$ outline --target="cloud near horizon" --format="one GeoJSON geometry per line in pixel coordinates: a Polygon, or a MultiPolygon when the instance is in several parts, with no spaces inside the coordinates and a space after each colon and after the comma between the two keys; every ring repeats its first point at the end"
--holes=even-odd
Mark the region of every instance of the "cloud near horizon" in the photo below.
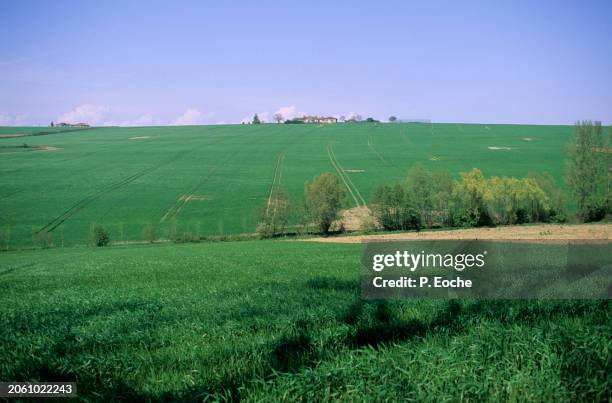
{"type": "Polygon", "coordinates": [[[194,108],[189,108],[180,116],[171,122],[170,125],[199,125],[204,124],[204,120],[205,116],[202,112],[194,108]]]}
{"type": "MultiPolygon", "coordinates": [[[[112,109],[104,105],[86,104],[82,104],[69,111],[58,116],[54,122],[58,123],[62,122],[75,124],[83,122],[95,126],[126,126],[124,127],[137,126],[166,125],[196,125],[205,124],[205,118],[209,116],[194,108],[190,108],[176,118],[170,121],[162,121],[155,119],[153,115],[149,113],[145,114],[133,119],[126,119],[118,118],[112,109]]],[[[0,124],[9,125],[22,124],[14,117],[0,114],[0,124]]]]}
{"type": "Polygon", "coordinates": [[[289,106],[285,106],[281,107],[277,110],[276,110],[274,114],[281,114],[285,120],[286,120],[305,115],[305,113],[297,111],[297,109],[295,105],[291,105],[289,106]]]}
{"type": "Polygon", "coordinates": [[[104,125],[105,121],[109,118],[109,108],[105,106],[89,104],[83,104],[78,106],[71,111],[58,116],[56,120],[57,123],[70,123],[74,124],[79,123],[86,123],[95,126],[104,125]]]}

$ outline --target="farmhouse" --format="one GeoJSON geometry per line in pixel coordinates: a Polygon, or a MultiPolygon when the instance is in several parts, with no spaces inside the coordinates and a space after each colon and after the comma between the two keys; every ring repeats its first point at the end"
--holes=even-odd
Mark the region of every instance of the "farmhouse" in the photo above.
{"type": "Polygon", "coordinates": [[[337,118],[333,117],[312,116],[303,116],[302,118],[298,118],[297,120],[301,120],[305,123],[337,123],[337,118]]]}
{"type": "Polygon", "coordinates": [[[62,122],[60,122],[55,124],[56,127],[71,127],[82,128],[86,128],[90,127],[90,125],[86,123],[75,123],[77,124],[62,122]]]}

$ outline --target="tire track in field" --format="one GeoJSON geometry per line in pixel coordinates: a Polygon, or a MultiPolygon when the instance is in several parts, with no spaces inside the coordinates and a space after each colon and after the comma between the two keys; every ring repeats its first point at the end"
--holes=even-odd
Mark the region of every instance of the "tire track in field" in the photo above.
{"type": "Polygon", "coordinates": [[[176,202],[172,205],[160,219],[159,222],[161,224],[165,222],[168,218],[173,218],[177,216],[190,199],[189,196],[195,194],[201,186],[205,184],[214,174],[219,168],[224,167],[231,158],[230,156],[223,161],[221,165],[217,165],[209,169],[208,174],[200,179],[195,185],[190,188],[186,194],[183,195],[186,197],[179,197],[176,202]]]}
{"type": "Polygon", "coordinates": [[[327,147],[328,155],[332,164],[340,176],[341,179],[355,202],[356,207],[366,206],[367,204],[357,188],[354,184],[350,178],[344,171],[333,151],[333,146],[330,142],[327,147]]]}
{"type": "Polygon", "coordinates": [[[382,154],[375,148],[372,141],[372,137],[371,132],[368,132],[368,146],[372,151],[384,164],[388,166],[392,166],[393,164],[386,160],[382,154]]]}
{"type": "Polygon", "coordinates": [[[26,189],[22,189],[18,190],[3,196],[0,196],[0,200],[4,200],[5,199],[13,196],[24,191],[26,189]]]}
{"type": "MultiPolygon", "coordinates": [[[[375,130],[371,127],[368,132],[368,146],[374,153],[387,167],[392,168],[396,171],[402,175],[404,174],[404,169],[390,159],[385,158],[376,148],[373,143],[373,139],[372,132],[375,130]]],[[[409,140],[405,139],[408,144],[410,144],[409,140]]],[[[404,138],[408,135],[404,134],[404,138]]]]}
{"type": "MultiPolygon", "coordinates": [[[[58,216],[39,229],[35,234],[38,234],[43,231],[51,232],[61,225],[87,206],[107,194],[133,182],[143,176],[151,172],[171,163],[180,158],[184,158],[188,154],[193,153],[195,149],[185,152],[181,151],[177,153],[169,159],[151,167],[141,170],[134,174],[124,178],[107,186],[99,191],[92,194],[78,201],[58,216]]],[[[206,146],[214,145],[234,138],[243,136],[244,134],[238,136],[224,137],[216,139],[206,146]]]]}
{"type": "Polygon", "coordinates": [[[34,233],[38,234],[43,231],[51,232],[84,208],[93,202],[106,194],[118,189],[130,183],[165,164],[155,166],[144,169],[138,172],[112,184],[101,190],[80,200],[51,221],[46,224],[34,233]]]}
{"type": "Polygon", "coordinates": [[[270,216],[270,208],[272,208],[272,214],[273,220],[277,210],[278,204],[278,196],[280,188],[282,181],[282,175],[285,153],[281,152],[278,156],[273,179],[270,189],[266,210],[266,216],[270,216]]]}
{"type": "MultiPolygon", "coordinates": [[[[226,165],[234,156],[230,156],[221,164],[223,165],[213,167],[207,176],[193,186],[184,193],[179,194],[175,202],[170,206],[159,220],[159,225],[169,219],[177,216],[189,200],[188,197],[181,197],[181,195],[189,195],[195,192],[210,179],[215,172],[220,168],[226,165]]],[[[301,139],[307,134],[316,131],[313,128],[312,130],[306,131],[302,137],[297,141],[290,137],[281,149],[282,158],[281,165],[284,161],[285,151],[292,146],[299,143],[301,139]]],[[[271,186],[274,186],[274,181],[276,181],[278,171],[282,175],[282,166],[280,172],[277,165],[275,172],[273,182],[271,186]]],[[[237,137],[248,135],[250,136],[254,133],[265,131],[263,128],[262,129],[247,133],[237,137]]],[[[265,211],[268,212],[270,203],[268,199],[268,204],[265,211]]],[[[277,188],[280,186],[280,178],[279,176],[277,188]]]]}
{"type": "MultiPolygon", "coordinates": [[[[235,153],[226,158],[222,163],[211,168],[206,176],[201,178],[194,186],[187,190],[187,193],[183,193],[186,197],[179,196],[175,202],[169,207],[159,221],[159,224],[164,223],[167,219],[176,217],[185,206],[189,200],[189,196],[197,192],[200,187],[210,180],[210,179],[218,169],[223,167],[237,154],[235,153]]],[[[246,135],[253,135],[253,132],[242,134],[235,136],[222,138],[215,142],[206,145],[208,146],[215,145],[225,141],[245,136],[246,135]]],[[[253,131],[256,133],[264,130],[263,127],[262,129],[253,131]]]]}
{"type": "Polygon", "coordinates": [[[169,159],[158,164],[144,169],[119,181],[113,183],[99,191],[88,196],[80,200],[54,219],[49,222],[37,231],[34,233],[38,234],[43,231],[51,232],[84,208],[101,197],[111,192],[131,183],[149,173],[173,162],[178,159],[194,151],[193,149],[185,153],[181,151],[173,156],[169,159]]]}
{"type": "MultiPolygon", "coordinates": [[[[212,146],[223,142],[244,136],[244,134],[240,134],[238,135],[231,135],[233,136],[226,135],[222,137],[214,137],[210,143],[204,143],[204,147],[212,146]]],[[[171,163],[180,158],[184,158],[189,155],[193,153],[199,149],[192,149],[185,152],[180,152],[176,154],[176,158],[171,159],[168,163],[171,163]]],[[[106,217],[111,210],[115,208],[112,206],[102,214],[102,217],[106,217]]],[[[121,199],[124,200],[128,197],[127,195],[121,199]]]]}

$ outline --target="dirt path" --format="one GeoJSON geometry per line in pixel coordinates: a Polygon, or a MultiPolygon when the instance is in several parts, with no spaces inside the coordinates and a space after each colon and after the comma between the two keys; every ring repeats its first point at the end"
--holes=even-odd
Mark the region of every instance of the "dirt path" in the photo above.
{"type": "Polygon", "coordinates": [[[473,240],[477,239],[484,240],[536,240],[540,241],[579,240],[612,240],[612,224],[576,224],[572,225],[541,224],[537,225],[513,226],[490,228],[477,228],[450,230],[429,231],[351,236],[303,239],[304,241],[317,242],[346,243],[360,243],[364,241],[389,240],[473,240]]]}
{"type": "Polygon", "coordinates": [[[272,183],[270,189],[269,196],[267,202],[266,212],[266,216],[270,216],[270,210],[272,210],[272,215],[273,219],[276,214],[278,207],[278,196],[282,182],[282,174],[285,155],[283,152],[278,155],[276,164],[272,183]]]}
{"type": "Polygon", "coordinates": [[[346,173],[340,164],[335,155],[331,142],[327,147],[328,155],[332,164],[336,170],[341,179],[344,183],[351,196],[355,202],[356,207],[366,206],[367,204],[357,188],[346,173]]]}

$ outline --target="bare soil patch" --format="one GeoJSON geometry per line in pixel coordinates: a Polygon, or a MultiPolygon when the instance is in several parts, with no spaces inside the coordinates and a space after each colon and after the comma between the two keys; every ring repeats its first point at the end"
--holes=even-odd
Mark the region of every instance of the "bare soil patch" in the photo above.
{"type": "Polygon", "coordinates": [[[373,235],[366,235],[305,239],[305,241],[340,243],[361,243],[365,241],[398,240],[506,240],[554,241],[583,240],[595,241],[600,240],[612,240],[612,224],[574,224],[570,225],[548,224],[538,224],[540,225],[510,226],[491,228],[478,228],[397,233],[373,235]]]}
{"type": "Polygon", "coordinates": [[[524,141],[531,141],[534,139],[529,137],[525,137],[521,139],[524,141]]]}
{"type": "Polygon", "coordinates": [[[212,199],[211,198],[211,197],[207,195],[197,195],[191,194],[189,195],[181,195],[178,199],[179,203],[180,202],[203,201],[212,199]]]}
{"type": "Polygon", "coordinates": [[[362,173],[366,171],[362,169],[345,169],[342,171],[352,173],[362,173]]]}
{"type": "Polygon", "coordinates": [[[440,157],[436,156],[430,156],[429,159],[431,161],[436,161],[440,160],[440,157]]]}
{"type": "Polygon", "coordinates": [[[502,147],[494,146],[489,146],[488,149],[491,150],[513,150],[509,147],[501,146],[502,147]]]}
{"type": "MultiPolygon", "coordinates": [[[[60,150],[63,148],[54,146],[44,145],[28,145],[26,146],[1,146],[0,149],[17,150],[21,152],[42,151],[55,151],[60,150]]],[[[4,152],[0,153],[0,155],[6,155],[19,154],[15,151],[4,152]]]]}
{"type": "Polygon", "coordinates": [[[22,134],[0,134],[0,138],[8,138],[23,137],[26,135],[22,134]]]}
{"type": "Polygon", "coordinates": [[[608,154],[612,154],[612,148],[603,147],[601,148],[595,147],[592,149],[596,152],[608,154]]]}
{"type": "Polygon", "coordinates": [[[133,136],[135,137],[130,137],[129,140],[138,140],[147,139],[151,137],[149,136],[133,136]]]}
{"type": "Polygon", "coordinates": [[[360,206],[356,207],[342,211],[340,220],[343,225],[345,230],[354,231],[362,229],[363,223],[371,217],[371,212],[367,206],[360,206]]]}
{"type": "Polygon", "coordinates": [[[34,150],[37,151],[55,151],[60,150],[63,148],[52,146],[39,146],[38,150],[34,150]]]}

